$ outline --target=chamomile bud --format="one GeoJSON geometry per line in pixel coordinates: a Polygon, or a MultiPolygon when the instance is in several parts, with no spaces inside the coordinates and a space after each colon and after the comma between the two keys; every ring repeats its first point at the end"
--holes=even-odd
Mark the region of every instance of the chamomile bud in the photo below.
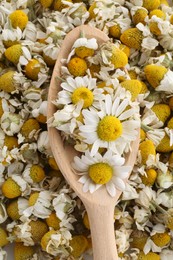
{"type": "Polygon", "coordinates": [[[12,27],[15,28],[19,27],[22,31],[25,28],[28,22],[28,17],[26,13],[24,11],[20,10],[16,10],[10,14],[9,17],[12,27]]]}
{"type": "Polygon", "coordinates": [[[16,82],[15,77],[15,73],[17,72],[13,71],[9,71],[5,73],[0,76],[0,90],[2,90],[8,93],[10,93],[14,91],[15,91],[19,84],[16,82]]]}
{"type": "Polygon", "coordinates": [[[158,8],[160,5],[160,0],[143,0],[143,7],[147,9],[149,11],[151,11],[158,8]]]}
{"type": "Polygon", "coordinates": [[[35,252],[36,251],[34,246],[26,246],[22,243],[20,242],[16,242],[14,245],[14,260],[22,260],[31,259],[33,256],[35,252]]]}
{"type": "Polygon", "coordinates": [[[0,228],[0,247],[4,247],[5,246],[9,243],[8,239],[8,235],[5,229],[1,227],[0,228]]]}
{"type": "Polygon", "coordinates": [[[131,93],[131,100],[134,101],[135,101],[135,100],[139,94],[142,88],[142,85],[140,81],[135,79],[133,80],[126,80],[121,83],[121,86],[131,93]]]}
{"type": "Polygon", "coordinates": [[[148,159],[149,155],[153,155],[155,158],[156,152],[155,147],[153,142],[151,140],[147,140],[142,142],[141,142],[139,146],[139,150],[141,155],[141,162],[142,164],[146,164],[146,163],[148,159]]]}
{"type": "Polygon", "coordinates": [[[73,236],[72,239],[71,241],[70,239],[70,245],[72,249],[71,255],[75,257],[76,258],[81,256],[86,250],[88,246],[88,242],[86,237],[82,235],[75,235],[77,236],[73,236]]]}
{"type": "Polygon", "coordinates": [[[84,76],[86,73],[87,68],[87,64],[85,60],[79,57],[74,57],[72,58],[71,58],[67,65],[69,71],[72,75],[76,77],[79,76],[84,76]]]}
{"type": "Polygon", "coordinates": [[[171,240],[171,236],[167,233],[169,232],[165,232],[163,233],[157,233],[151,236],[152,241],[159,247],[163,247],[167,245],[171,240]]]}
{"type": "Polygon", "coordinates": [[[163,125],[169,117],[171,113],[171,109],[170,109],[169,105],[165,104],[155,104],[151,109],[155,114],[159,120],[159,121],[163,122],[163,125]]]}
{"type": "Polygon", "coordinates": [[[159,255],[153,252],[150,252],[146,254],[142,251],[140,252],[139,252],[138,256],[138,260],[160,260],[161,259],[159,255]]]}
{"type": "Polygon", "coordinates": [[[6,58],[13,63],[16,64],[19,62],[19,59],[22,54],[22,48],[21,44],[17,44],[13,45],[10,47],[6,49],[5,53],[4,53],[6,58]]]}
{"type": "Polygon", "coordinates": [[[130,28],[126,30],[125,30],[121,35],[120,39],[122,43],[126,45],[130,48],[133,48],[139,50],[141,47],[142,42],[143,38],[143,35],[141,31],[137,28],[130,28]]]}

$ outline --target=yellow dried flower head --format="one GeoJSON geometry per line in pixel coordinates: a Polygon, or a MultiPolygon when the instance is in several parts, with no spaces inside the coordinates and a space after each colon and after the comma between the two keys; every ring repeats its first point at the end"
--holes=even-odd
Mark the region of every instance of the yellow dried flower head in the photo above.
{"type": "Polygon", "coordinates": [[[17,44],[15,45],[10,46],[12,47],[7,48],[4,54],[5,54],[5,56],[7,59],[15,64],[17,64],[19,61],[19,59],[22,54],[22,48],[21,44],[17,44]]]}
{"type": "Polygon", "coordinates": [[[134,101],[137,97],[141,90],[142,86],[141,82],[138,80],[133,79],[135,80],[126,80],[122,82],[121,81],[121,86],[127,90],[131,93],[131,100],[134,101]]]}
{"type": "MultiPolygon", "coordinates": [[[[53,5],[54,10],[58,11],[62,11],[62,9],[66,8],[69,6],[65,4],[61,1],[63,0],[54,0],[53,5]]],[[[72,3],[72,0],[65,0],[68,2],[72,3]]]]}
{"type": "Polygon", "coordinates": [[[143,7],[150,11],[156,9],[160,6],[160,0],[143,0],[143,7]]]}
{"type": "Polygon", "coordinates": [[[11,22],[12,27],[15,28],[19,27],[22,31],[25,28],[28,22],[28,17],[24,11],[20,10],[16,10],[10,14],[9,17],[9,18],[11,22]]]}
{"type": "Polygon", "coordinates": [[[156,152],[155,147],[152,141],[150,140],[146,140],[142,142],[141,142],[139,146],[139,151],[140,149],[142,159],[141,162],[143,164],[145,164],[147,160],[149,155],[154,155],[155,157],[156,152]]]}
{"type": "Polygon", "coordinates": [[[142,175],[140,176],[143,184],[147,186],[152,186],[154,184],[157,177],[157,171],[156,173],[155,169],[151,169],[153,168],[146,170],[146,175],[142,175]]]}
{"type": "Polygon", "coordinates": [[[39,196],[39,192],[35,192],[31,194],[28,201],[29,206],[31,206],[35,205],[36,202],[39,196]]]}
{"type": "Polygon", "coordinates": [[[39,243],[44,235],[44,234],[48,232],[48,227],[46,223],[44,221],[37,219],[36,221],[32,220],[29,224],[31,228],[31,232],[32,238],[35,243],[39,243]]]}
{"type": "Polygon", "coordinates": [[[141,47],[142,42],[143,38],[143,35],[141,31],[137,28],[130,28],[126,30],[125,30],[120,37],[121,42],[131,48],[138,49],[138,51],[141,47]]]}
{"type": "Polygon", "coordinates": [[[38,79],[38,75],[40,71],[41,66],[39,61],[36,59],[31,59],[26,65],[24,69],[25,73],[25,74],[28,78],[32,80],[36,80],[38,79]]]}
{"type": "Polygon", "coordinates": [[[132,17],[132,20],[135,25],[139,24],[137,23],[141,23],[145,24],[145,22],[146,24],[145,19],[148,15],[148,11],[142,8],[140,9],[138,9],[132,17]]]}
{"type": "Polygon", "coordinates": [[[51,238],[51,235],[56,234],[56,231],[55,230],[51,230],[47,232],[43,235],[43,236],[41,240],[41,246],[44,251],[46,251],[47,244],[48,244],[51,238]]]}
{"type": "Polygon", "coordinates": [[[140,129],[140,138],[141,142],[145,140],[146,138],[146,134],[144,130],[142,129],[140,129]]]}
{"type": "Polygon", "coordinates": [[[2,192],[4,196],[10,199],[16,198],[17,197],[21,195],[21,190],[19,185],[10,177],[3,183],[2,188],[2,192]]]}
{"type": "Polygon", "coordinates": [[[165,123],[168,118],[169,117],[171,113],[171,109],[170,109],[169,105],[165,104],[155,104],[151,109],[156,115],[158,119],[164,123],[165,123]]]}
{"type": "Polygon", "coordinates": [[[6,209],[7,209],[7,213],[9,217],[13,220],[17,220],[21,217],[20,216],[18,208],[18,201],[17,199],[12,201],[8,204],[8,205],[6,209]]]}
{"type": "Polygon", "coordinates": [[[97,8],[97,3],[94,1],[93,1],[88,10],[89,14],[89,19],[93,19],[96,18],[97,15],[95,14],[94,9],[97,8]]]}
{"type": "Polygon", "coordinates": [[[22,243],[20,242],[16,242],[14,246],[14,260],[26,260],[32,258],[33,254],[34,256],[35,251],[35,247],[33,246],[26,246],[22,243]]]}
{"type": "Polygon", "coordinates": [[[44,8],[48,8],[52,5],[53,1],[54,0],[39,0],[41,4],[44,8]]]}
{"type": "Polygon", "coordinates": [[[21,133],[24,137],[28,138],[30,134],[33,130],[38,131],[40,128],[40,126],[37,120],[33,118],[29,118],[31,119],[26,120],[21,128],[21,133]]]}
{"type": "Polygon", "coordinates": [[[45,62],[47,65],[47,66],[51,67],[55,65],[56,59],[52,59],[49,55],[48,57],[44,52],[43,54],[43,58],[45,62]]]}
{"type": "Polygon", "coordinates": [[[123,44],[120,44],[119,47],[119,49],[123,51],[127,56],[128,58],[130,54],[130,48],[123,44]]]}
{"type": "Polygon", "coordinates": [[[55,170],[59,170],[59,168],[54,158],[55,157],[49,157],[48,162],[51,168],[55,170]]]}
{"type": "Polygon", "coordinates": [[[7,238],[8,238],[8,236],[6,230],[4,228],[0,227],[0,247],[2,247],[6,246],[9,242],[7,238]]]}
{"type": "Polygon", "coordinates": [[[140,252],[138,256],[138,260],[160,260],[160,256],[157,254],[153,252],[150,252],[146,254],[143,253],[145,252],[140,252]]]}
{"type": "Polygon", "coordinates": [[[82,59],[86,57],[93,56],[94,54],[94,49],[89,48],[84,46],[79,46],[81,47],[76,47],[75,49],[75,53],[78,57],[82,58],[82,59]]]}
{"type": "Polygon", "coordinates": [[[46,222],[48,226],[53,228],[54,230],[58,230],[60,228],[60,224],[61,220],[57,217],[56,212],[52,212],[48,218],[46,218],[46,222]]]}
{"type": "Polygon", "coordinates": [[[14,79],[14,77],[15,71],[9,71],[5,73],[0,76],[0,90],[2,90],[8,93],[10,93],[14,91],[16,89],[17,85],[14,79]]]}
{"type": "Polygon", "coordinates": [[[165,135],[162,139],[159,144],[156,148],[157,153],[158,152],[162,152],[166,153],[167,152],[171,152],[173,149],[173,144],[171,147],[170,144],[170,138],[166,133],[165,135]]]}
{"type": "Polygon", "coordinates": [[[168,121],[167,126],[169,129],[173,129],[173,117],[170,117],[172,118],[168,121]]]}
{"type": "Polygon", "coordinates": [[[162,233],[157,233],[152,236],[151,237],[152,241],[159,247],[163,247],[167,245],[170,241],[171,240],[171,236],[166,232],[162,233]]]}
{"type": "Polygon", "coordinates": [[[69,71],[72,75],[76,77],[79,76],[84,76],[86,72],[87,68],[87,64],[85,60],[81,58],[77,57],[73,57],[68,63],[67,66],[69,71]]]}
{"type": "Polygon", "coordinates": [[[41,181],[45,178],[45,172],[43,168],[39,165],[32,165],[30,169],[30,176],[34,183],[37,183],[41,181]]]}
{"type": "Polygon", "coordinates": [[[110,58],[111,63],[113,64],[115,69],[120,68],[122,68],[126,66],[128,62],[128,58],[124,51],[123,51],[120,49],[116,47],[113,47],[112,50],[112,54],[110,58]]]}
{"type": "Polygon", "coordinates": [[[159,9],[155,9],[153,10],[149,13],[149,18],[150,18],[155,15],[156,16],[162,19],[165,19],[166,17],[165,11],[164,13],[163,11],[159,9]]]}
{"type": "Polygon", "coordinates": [[[90,227],[88,215],[86,211],[83,217],[83,222],[84,226],[88,229],[90,229],[90,227]]]}
{"type": "Polygon", "coordinates": [[[109,35],[117,39],[119,39],[121,34],[121,26],[120,28],[119,24],[116,24],[110,27],[109,28],[109,35]]]}
{"type": "Polygon", "coordinates": [[[144,247],[148,238],[148,234],[145,232],[137,230],[134,230],[131,235],[132,236],[130,236],[132,240],[131,242],[131,246],[134,248],[138,248],[139,250],[143,250],[144,247]]]}
{"type": "Polygon", "coordinates": [[[144,71],[147,80],[153,88],[157,88],[159,86],[160,82],[164,77],[165,73],[166,75],[167,70],[168,69],[163,66],[159,65],[150,64],[150,65],[145,66],[144,71]]]}
{"type": "Polygon", "coordinates": [[[71,241],[70,239],[70,245],[72,248],[72,250],[71,255],[77,258],[78,257],[80,257],[85,251],[88,245],[88,242],[86,237],[82,235],[75,235],[77,236],[73,236],[72,239],[71,241]]]}
{"type": "Polygon", "coordinates": [[[150,32],[157,36],[161,35],[161,32],[158,26],[158,23],[156,22],[150,22],[149,26],[150,32]]]}
{"type": "Polygon", "coordinates": [[[8,150],[13,150],[11,149],[15,148],[19,146],[18,144],[18,140],[17,137],[13,136],[10,136],[6,135],[4,141],[4,146],[7,146],[8,150]]]}

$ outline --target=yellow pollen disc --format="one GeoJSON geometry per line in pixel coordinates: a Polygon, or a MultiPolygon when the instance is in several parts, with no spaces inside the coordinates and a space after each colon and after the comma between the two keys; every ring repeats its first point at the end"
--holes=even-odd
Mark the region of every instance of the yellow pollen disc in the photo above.
{"type": "Polygon", "coordinates": [[[93,94],[92,91],[85,87],[82,87],[75,89],[73,93],[72,94],[71,99],[73,104],[77,104],[80,100],[83,100],[84,101],[83,108],[86,108],[92,105],[94,97],[93,98],[93,94]]]}
{"type": "Polygon", "coordinates": [[[110,178],[111,180],[113,174],[113,170],[111,166],[109,164],[105,163],[98,163],[91,165],[89,168],[89,175],[92,180],[97,184],[105,184],[110,181],[110,178]]]}
{"type": "Polygon", "coordinates": [[[104,141],[114,141],[121,136],[122,132],[122,125],[119,119],[113,116],[106,116],[98,123],[97,133],[100,139],[104,141]]]}

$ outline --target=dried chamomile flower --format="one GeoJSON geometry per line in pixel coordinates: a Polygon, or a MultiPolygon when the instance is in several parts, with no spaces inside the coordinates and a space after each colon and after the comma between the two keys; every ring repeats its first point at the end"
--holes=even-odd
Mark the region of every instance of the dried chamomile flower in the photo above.
{"type": "Polygon", "coordinates": [[[146,19],[147,16],[148,18],[148,10],[142,7],[138,6],[133,6],[135,7],[132,7],[130,11],[132,16],[132,20],[135,25],[139,24],[137,23],[141,23],[145,24],[146,23],[145,19],[146,19]]]}
{"type": "Polygon", "coordinates": [[[25,28],[28,22],[28,17],[26,13],[22,10],[16,10],[9,15],[9,19],[11,23],[12,27],[16,29],[18,26],[22,31],[25,28]]]}
{"type": "Polygon", "coordinates": [[[148,236],[147,232],[138,230],[134,230],[131,234],[130,236],[131,242],[131,246],[134,248],[138,248],[139,250],[143,250],[143,249],[145,245],[149,235],[148,236]]]}
{"type": "Polygon", "coordinates": [[[163,172],[159,170],[158,173],[156,181],[159,186],[160,187],[164,189],[166,189],[172,186],[173,182],[173,178],[172,174],[169,170],[165,173],[163,173],[163,172]]]}
{"type": "Polygon", "coordinates": [[[10,202],[7,206],[7,213],[9,217],[13,220],[17,220],[23,215],[23,211],[28,207],[28,203],[27,199],[20,197],[16,199],[11,201],[10,202]]]}
{"type": "Polygon", "coordinates": [[[152,186],[155,182],[158,175],[156,170],[152,168],[148,169],[147,169],[144,174],[140,176],[143,184],[147,186],[152,186]]]}
{"type": "Polygon", "coordinates": [[[42,131],[41,133],[40,131],[37,141],[37,147],[38,151],[42,153],[48,155],[46,156],[51,156],[52,154],[51,148],[50,145],[48,135],[48,131],[42,131]]]}
{"type": "Polygon", "coordinates": [[[39,0],[39,1],[44,8],[48,8],[52,5],[53,1],[54,0],[39,0]]]}
{"type": "Polygon", "coordinates": [[[33,118],[30,118],[24,122],[20,130],[21,133],[25,138],[32,139],[32,138],[36,132],[40,129],[40,126],[37,120],[33,118]]]}
{"type": "Polygon", "coordinates": [[[19,175],[12,175],[12,176],[7,178],[7,180],[3,183],[2,188],[2,192],[4,196],[10,199],[12,199],[18,197],[22,195],[26,195],[30,194],[30,187],[26,181],[19,175]]]}
{"type": "Polygon", "coordinates": [[[169,234],[167,233],[169,232],[166,232],[162,233],[157,233],[151,236],[152,241],[159,247],[163,247],[165,246],[170,242],[171,238],[169,234]]]}
{"type": "Polygon", "coordinates": [[[67,260],[67,257],[71,254],[69,253],[71,248],[69,244],[69,243],[71,239],[71,233],[66,229],[62,229],[55,231],[56,230],[51,230],[49,231],[42,237],[41,242],[42,249],[54,256],[61,256],[62,253],[63,255],[67,260]]]}
{"type": "Polygon", "coordinates": [[[77,39],[72,47],[73,48],[75,49],[75,54],[79,57],[83,59],[84,58],[89,57],[87,56],[92,56],[94,55],[94,51],[98,49],[98,45],[96,39],[94,38],[90,39],[84,38],[86,37],[82,37],[78,39],[77,39]]]}
{"type": "Polygon", "coordinates": [[[45,172],[42,166],[38,165],[27,165],[24,170],[22,174],[24,179],[29,183],[38,183],[42,181],[45,177],[45,172]]]}
{"type": "Polygon", "coordinates": [[[49,216],[50,217],[46,218],[46,222],[48,226],[53,228],[54,230],[58,230],[60,228],[60,224],[61,220],[57,217],[56,212],[52,212],[49,216]]]}
{"type": "Polygon", "coordinates": [[[86,73],[87,67],[88,69],[86,61],[83,59],[79,57],[74,57],[72,58],[71,58],[67,65],[67,67],[70,73],[71,74],[76,77],[79,76],[84,76],[86,73]]]}
{"type": "Polygon", "coordinates": [[[19,146],[17,137],[13,136],[11,136],[5,135],[4,140],[4,141],[3,145],[7,147],[9,149],[7,150],[12,150],[14,148],[20,147],[19,146]]]}
{"type": "Polygon", "coordinates": [[[122,33],[120,38],[121,42],[131,48],[133,48],[139,50],[141,49],[141,45],[143,40],[143,35],[141,31],[137,28],[130,28],[126,30],[122,33]]]}
{"type": "Polygon", "coordinates": [[[15,77],[16,72],[14,71],[9,71],[5,73],[0,76],[0,90],[2,90],[8,93],[11,93],[16,90],[16,88],[20,85],[16,82],[15,77]]]}
{"type": "Polygon", "coordinates": [[[163,153],[171,152],[173,149],[173,145],[170,145],[170,138],[166,132],[164,136],[165,137],[163,137],[158,145],[157,144],[156,151],[159,152],[165,152],[163,153]]]}
{"type": "Polygon", "coordinates": [[[36,81],[38,79],[38,75],[40,71],[41,66],[40,62],[36,59],[31,59],[31,61],[30,59],[26,65],[25,66],[25,70],[24,68],[25,74],[28,78],[36,81]]]}
{"type": "Polygon", "coordinates": [[[141,163],[144,164],[147,162],[149,156],[151,155],[155,156],[156,154],[155,146],[154,145],[152,141],[150,140],[146,140],[142,142],[141,142],[139,146],[139,150],[141,155],[141,163]]]}
{"type": "Polygon", "coordinates": [[[13,46],[11,45],[19,44],[19,43],[22,38],[22,30],[18,27],[15,29],[5,29],[5,27],[2,31],[2,39],[3,43],[6,48],[13,46]]]}
{"type": "Polygon", "coordinates": [[[7,112],[4,112],[0,120],[1,127],[2,129],[7,135],[12,136],[20,131],[21,128],[23,123],[23,119],[22,118],[19,114],[7,112]]]}
{"type": "Polygon", "coordinates": [[[36,250],[34,246],[27,246],[20,242],[16,242],[14,245],[14,260],[22,260],[31,259],[31,258],[34,254],[36,250]]]}
{"type": "Polygon", "coordinates": [[[130,79],[132,80],[126,80],[121,83],[121,86],[131,93],[131,100],[134,101],[135,101],[137,97],[140,93],[142,88],[142,85],[140,81],[135,79],[130,79]]]}
{"type": "Polygon", "coordinates": [[[0,247],[4,247],[5,246],[9,243],[8,239],[8,235],[5,229],[1,227],[0,228],[0,247]]]}
{"type": "Polygon", "coordinates": [[[19,61],[19,59],[22,54],[22,48],[21,44],[14,44],[16,45],[12,45],[12,46],[7,48],[4,54],[5,54],[5,57],[10,61],[15,64],[17,64],[19,61]]]}
{"type": "Polygon", "coordinates": [[[171,113],[170,107],[166,104],[155,104],[151,109],[156,115],[159,120],[164,124],[169,117],[171,113]]]}
{"type": "Polygon", "coordinates": [[[72,0],[64,0],[66,1],[62,0],[54,0],[53,5],[54,10],[58,11],[62,11],[63,9],[68,7],[69,6],[71,5],[69,4],[67,4],[69,3],[67,2],[72,3],[72,0]]]}
{"type": "Polygon", "coordinates": [[[72,256],[76,257],[80,257],[86,250],[88,246],[88,242],[86,237],[82,235],[76,235],[75,237],[74,235],[70,241],[70,245],[72,249],[71,254],[72,256]]]}
{"type": "Polygon", "coordinates": [[[142,251],[138,254],[138,260],[160,260],[161,259],[159,255],[153,252],[150,252],[146,254],[142,251]]]}
{"type": "Polygon", "coordinates": [[[24,216],[28,217],[32,215],[33,215],[39,218],[44,219],[48,217],[51,213],[51,205],[52,195],[50,191],[43,190],[43,191],[31,193],[28,203],[29,203],[29,206],[23,213],[24,216]]]}
{"type": "Polygon", "coordinates": [[[160,0],[143,0],[143,7],[147,9],[149,11],[151,11],[158,8],[160,5],[160,0]]]}

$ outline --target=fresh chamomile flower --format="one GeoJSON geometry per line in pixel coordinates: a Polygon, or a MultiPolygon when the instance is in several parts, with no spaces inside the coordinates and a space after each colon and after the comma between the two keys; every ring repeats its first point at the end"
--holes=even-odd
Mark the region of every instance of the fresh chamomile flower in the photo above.
{"type": "Polygon", "coordinates": [[[99,148],[101,147],[109,149],[114,152],[121,154],[130,150],[130,142],[136,139],[137,131],[136,131],[139,126],[138,108],[136,107],[125,109],[131,104],[129,98],[125,98],[122,100],[117,96],[113,101],[110,95],[105,95],[105,101],[100,101],[100,105],[101,111],[94,110],[90,110],[84,109],[82,112],[84,119],[84,124],[79,127],[80,132],[79,134],[84,138],[84,142],[88,144],[92,144],[91,153],[92,155],[96,154],[99,148]]]}
{"type": "Polygon", "coordinates": [[[27,246],[23,244],[25,243],[19,242],[15,242],[14,247],[14,260],[18,260],[31,259],[33,256],[35,252],[35,247],[33,246],[27,246]]]}
{"type": "Polygon", "coordinates": [[[80,102],[82,102],[82,106],[83,108],[87,108],[92,106],[97,107],[100,99],[103,99],[102,90],[97,88],[96,85],[96,79],[88,76],[83,76],[85,77],[75,77],[77,78],[67,77],[67,78],[65,82],[61,83],[62,91],[58,92],[58,97],[55,102],[56,105],[66,105],[71,104],[76,105],[80,102]]]}
{"type": "Polygon", "coordinates": [[[71,254],[69,253],[71,248],[69,243],[72,237],[70,232],[67,229],[63,228],[64,229],[56,230],[58,231],[52,230],[49,231],[42,237],[41,242],[41,246],[43,250],[54,256],[61,256],[63,253],[63,255],[67,260],[67,257],[71,254]]]}
{"type": "Polygon", "coordinates": [[[173,83],[172,85],[173,72],[165,67],[161,65],[149,64],[151,65],[146,65],[144,69],[144,72],[147,80],[153,88],[157,91],[159,91],[169,94],[173,93],[173,83]]]}
{"type": "Polygon", "coordinates": [[[109,149],[103,156],[99,153],[97,153],[93,156],[87,151],[81,158],[77,157],[78,156],[74,157],[73,167],[77,172],[75,173],[81,176],[78,181],[83,184],[83,191],[92,193],[98,189],[102,186],[105,185],[108,193],[113,197],[115,196],[118,190],[124,190],[125,186],[124,179],[127,178],[130,171],[130,167],[122,165],[125,163],[125,159],[119,155],[113,154],[109,149]]]}
{"type": "Polygon", "coordinates": [[[44,190],[39,192],[33,193],[31,194],[29,199],[29,203],[30,207],[28,207],[25,211],[24,209],[23,215],[27,217],[33,215],[39,218],[43,219],[47,218],[50,214],[51,212],[51,208],[50,210],[51,204],[52,196],[51,192],[45,190],[44,192],[44,190]]]}

